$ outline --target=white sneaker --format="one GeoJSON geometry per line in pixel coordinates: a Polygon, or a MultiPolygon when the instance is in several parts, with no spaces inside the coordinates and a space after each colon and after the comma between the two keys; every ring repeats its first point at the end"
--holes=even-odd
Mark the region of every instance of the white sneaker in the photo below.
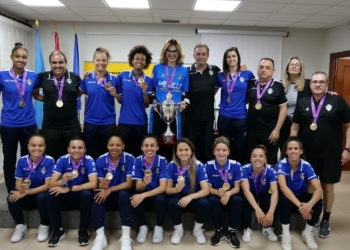
{"type": "Polygon", "coordinates": [[[175,229],[173,234],[171,238],[171,243],[176,245],[180,243],[181,241],[182,236],[183,238],[183,233],[184,231],[182,225],[178,225],[173,228],[175,229]]]}
{"type": "Polygon", "coordinates": [[[159,226],[156,225],[154,228],[154,232],[152,240],[153,243],[158,243],[162,242],[163,238],[163,227],[159,226]]]}
{"type": "Polygon", "coordinates": [[[246,229],[245,228],[242,236],[242,241],[246,243],[247,243],[251,242],[252,236],[252,230],[249,228],[246,229]]]}
{"type": "Polygon", "coordinates": [[[23,224],[18,224],[15,228],[15,230],[11,238],[11,242],[14,243],[19,242],[23,237],[23,236],[27,234],[27,225],[23,224]]]}
{"type": "Polygon", "coordinates": [[[269,227],[267,228],[262,228],[262,232],[264,236],[265,235],[270,241],[274,242],[278,241],[278,239],[274,232],[274,228],[269,227]]]}
{"type": "Polygon", "coordinates": [[[92,248],[90,249],[93,250],[102,250],[107,247],[107,242],[105,234],[97,234],[95,239],[94,240],[94,244],[92,248]]]}
{"type": "Polygon", "coordinates": [[[203,233],[204,230],[200,227],[195,227],[193,230],[193,236],[195,237],[198,244],[205,244],[206,242],[206,238],[204,234],[203,233]]]}
{"type": "Polygon", "coordinates": [[[318,246],[313,236],[313,233],[311,232],[305,233],[303,230],[302,235],[302,240],[305,244],[306,242],[307,247],[311,250],[317,250],[318,248],[318,246]]]}
{"type": "Polygon", "coordinates": [[[146,240],[148,232],[148,227],[145,225],[141,226],[140,226],[138,235],[137,236],[136,241],[140,243],[144,243],[146,240]]]}
{"type": "Polygon", "coordinates": [[[292,237],[289,233],[289,235],[285,234],[282,234],[281,237],[281,246],[283,250],[292,250],[292,242],[291,244],[292,237]]]}
{"type": "Polygon", "coordinates": [[[124,236],[122,236],[119,241],[120,245],[121,243],[121,248],[119,249],[124,250],[130,250],[132,249],[131,245],[133,242],[133,241],[130,237],[124,236]]]}
{"type": "Polygon", "coordinates": [[[49,227],[50,226],[40,225],[38,229],[37,238],[38,242],[42,242],[47,240],[49,236],[49,227]]]}

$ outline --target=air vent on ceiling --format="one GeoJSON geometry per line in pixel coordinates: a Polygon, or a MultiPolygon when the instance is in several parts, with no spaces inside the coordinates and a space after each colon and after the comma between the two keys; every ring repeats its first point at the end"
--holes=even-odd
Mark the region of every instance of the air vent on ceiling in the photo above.
{"type": "Polygon", "coordinates": [[[180,20],[172,19],[162,19],[162,23],[172,24],[176,24],[180,23],[180,20]]]}

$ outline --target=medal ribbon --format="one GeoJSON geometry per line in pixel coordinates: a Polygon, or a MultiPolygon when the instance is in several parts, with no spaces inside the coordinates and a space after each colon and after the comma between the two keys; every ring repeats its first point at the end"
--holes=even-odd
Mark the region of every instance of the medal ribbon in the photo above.
{"type": "Polygon", "coordinates": [[[186,167],[185,167],[181,169],[178,165],[177,168],[178,176],[183,176],[183,175],[188,169],[190,165],[189,163],[186,167]]]}
{"type": "Polygon", "coordinates": [[[260,79],[257,80],[257,103],[260,103],[260,100],[261,98],[264,94],[272,82],[273,80],[273,78],[271,78],[267,83],[263,89],[263,90],[260,94],[260,79]]]}
{"type": "Polygon", "coordinates": [[[108,160],[108,166],[109,164],[108,169],[108,173],[111,173],[113,169],[115,169],[118,165],[120,161],[120,159],[118,159],[113,165],[112,159],[111,161],[111,157],[109,157],[108,160]]]}
{"type": "Polygon", "coordinates": [[[318,104],[317,110],[316,110],[314,101],[312,95],[311,98],[311,103],[313,119],[313,123],[315,123],[316,125],[319,115],[319,114],[323,105],[326,95],[326,93],[321,99],[319,105],[318,104]]]}
{"type": "Polygon", "coordinates": [[[176,71],[176,66],[174,66],[174,67],[171,78],[169,80],[168,69],[168,65],[166,65],[166,82],[167,80],[168,93],[170,93],[171,88],[172,84],[176,71]]]}
{"type": "Polygon", "coordinates": [[[145,167],[147,170],[151,169],[154,163],[156,156],[156,155],[151,159],[152,160],[148,163],[147,164],[146,157],[143,157],[143,163],[145,167]]]}
{"type": "Polygon", "coordinates": [[[257,185],[257,177],[254,171],[253,169],[252,177],[254,182],[254,183],[256,194],[258,198],[261,190],[262,183],[264,179],[266,168],[264,167],[262,172],[261,174],[261,178],[259,188],[258,190],[257,185]]]}
{"type": "Polygon", "coordinates": [[[71,156],[70,159],[72,163],[73,167],[73,170],[78,170],[78,168],[79,168],[81,164],[84,159],[85,155],[83,155],[79,160],[77,163],[77,165],[71,156]]]}
{"type": "Polygon", "coordinates": [[[135,75],[133,75],[133,79],[136,86],[139,86],[138,79],[141,77],[143,78],[145,78],[145,76],[143,72],[141,75],[142,76],[139,76],[139,78],[136,79],[135,75]]]}
{"type": "Polygon", "coordinates": [[[218,170],[219,173],[221,177],[224,182],[224,183],[228,183],[228,170],[220,170],[222,169],[218,170]]]}
{"type": "Polygon", "coordinates": [[[18,80],[14,71],[12,67],[10,70],[10,71],[13,78],[16,86],[19,93],[20,100],[23,101],[24,99],[26,84],[27,71],[25,69],[23,72],[22,84],[22,88],[21,89],[18,81],[18,80]]]}
{"type": "Polygon", "coordinates": [[[228,98],[230,98],[230,96],[233,91],[234,87],[236,83],[237,78],[239,73],[239,71],[237,71],[234,76],[232,80],[232,84],[231,81],[230,73],[228,71],[226,77],[226,82],[227,88],[228,98]]]}
{"type": "Polygon", "coordinates": [[[59,85],[56,77],[57,76],[53,76],[53,80],[58,91],[58,100],[61,101],[62,99],[62,94],[64,85],[65,77],[65,76],[62,77],[59,85]]]}
{"type": "Polygon", "coordinates": [[[103,80],[99,80],[101,79],[97,76],[97,73],[95,73],[96,77],[96,79],[98,83],[101,87],[105,88],[107,81],[106,77],[103,78],[103,80]]]}
{"type": "Polygon", "coordinates": [[[28,166],[29,170],[29,174],[26,178],[26,179],[30,179],[30,177],[33,172],[36,168],[41,162],[43,158],[43,157],[42,155],[36,163],[38,164],[35,165],[32,161],[31,157],[30,156],[28,166]]]}

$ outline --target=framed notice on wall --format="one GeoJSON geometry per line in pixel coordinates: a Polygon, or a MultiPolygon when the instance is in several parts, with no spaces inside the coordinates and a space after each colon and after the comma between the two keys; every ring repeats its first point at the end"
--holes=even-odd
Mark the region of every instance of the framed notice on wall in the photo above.
{"type": "MultiPolygon", "coordinates": [[[[114,74],[112,75],[117,75],[126,70],[132,70],[132,67],[130,67],[129,63],[125,62],[109,62],[107,69],[108,72],[114,74]]],[[[89,71],[94,71],[94,67],[93,62],[89,61],[85,61],[84,64],[84,72],[89,71]]],[[[150,76],[152,75],[152,71],[155,64],[153,63],[151,63],[146,71],[145,69],[144,71],[146,74],[146,75],[150,76]]]]}

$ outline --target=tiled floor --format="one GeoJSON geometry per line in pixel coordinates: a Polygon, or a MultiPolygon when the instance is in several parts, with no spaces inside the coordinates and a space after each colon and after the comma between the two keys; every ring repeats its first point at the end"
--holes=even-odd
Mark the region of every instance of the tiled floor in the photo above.
{"type": "MultiPolygon", "coordinates": [[[[350,249],[350,172],[344,172],[342,176],[341,182],[336,185],[336,201],[331,216],[331,237],[327,239],[321,239],[315,235],[320,250],[335,250],[333,249],[343,250],[350,249]]],[[[148,235],[147,240],[145,244],[133,243],[133,250],[157,250],[190,249],[195,250],[232,249],[226,241],[222,241],[221,246],[215,247],[210,245],[209,240],[213,233],[212,231],[205,232],[208,239],[206,245],[198,245],[192,235],[190,231],[186,231],[184,236],[180,245],[172,245],[170,242],[171,232],[165,232],[163,243],[157,244],[152,243],[152,231],[148,235]]],[[[3,250],[35,250],[48,249],[47,242],[42,243],[38,243],[36,239],[37,229],[30,229],[25,237],[18,243],[11,243],[10,240],[14,229],[0,229],[0,249],[3,250]]],[[[248,244],[242,243],[241,249],[245,249],[274,250],[281,249],[279,242],[270,243],[259,231],[254,231],[252,242],[248,244]]],[[[93,243],[93,239],[89,246],[81,247],[77,245],[77,230],[66,230],[67,236],[56,249],[58,250],[67,249],[71,250],[80,249],[91,249],[93,243]]],[[[112,250],[120,249],[120,245],[118,245],[118,241],[121,235],[121,231],[106,231],[109,246],[105,249],[112,250]]],[[[291,231],[294,238],[293,243],[293,249],[298,250],[308,249],[301,240],[301,231],[291,231]]],[[[136,233],[134,230],[131,235],[134,240],[136,237],[136,233]]],[[[96,233],[91,233],[91,238],[94,239],[96,233]]],[[[318,227],[315,232],[317,235],[318,227]]],[[[282,232],[276,232],[277,235],[282,232]]]]}

